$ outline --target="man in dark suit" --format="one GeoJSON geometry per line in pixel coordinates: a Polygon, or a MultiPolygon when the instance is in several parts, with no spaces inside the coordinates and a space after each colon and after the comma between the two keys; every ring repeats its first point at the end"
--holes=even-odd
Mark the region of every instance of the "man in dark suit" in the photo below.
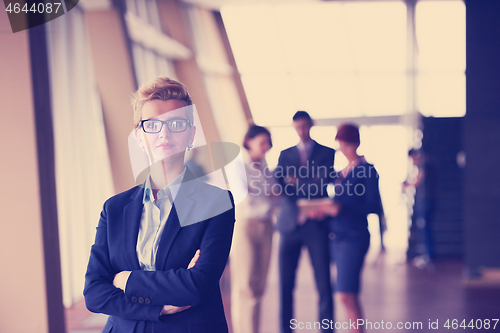
{"type": "Polygon", "coordinates": [[[280,290],[280,329],[282,333],[291,332],[293,325],[293,291],[295,283],[296,271],[302,247],[306,246],[310,255],[317,289],[319,294],[319,321],[328,324],[322,326],[322,332],[331,332],[330,320],[333,320],[333,303],[330,276],[329,249],[329,230],[328,219],[312,219],[300,214],[297,205],[297,199],[315,199],[328,197],[326,189],[334,176],[333,164],[335,150],[319,144],[310,138],[310,130],[314,122],[306,111],[298,111],[293,118],[293,125],[300,139],[299,144],[282,151],[280,155],[278,165],[275,171],[275,175],[282,188],[283,197],[281,211],[276,225],[280,233],[279,258],[280,290]]]}

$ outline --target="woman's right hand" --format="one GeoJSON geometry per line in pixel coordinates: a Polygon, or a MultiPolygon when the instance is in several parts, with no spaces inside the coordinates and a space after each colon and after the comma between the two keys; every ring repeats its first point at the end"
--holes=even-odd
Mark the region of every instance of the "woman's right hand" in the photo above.
{"type": "Polygon", "coordinates": [[[161,315],[169,315],[174,314],[188,309],[192,306],[185,306],[179,307],[171,305],[164,305],[162,311],[161,310],[161,315]]]}
{"type": "Polygon", "coordinates": [[[193,257],[190,262],[187,269],[189,269],[193,268],[196,264],[198,259],[199,259],[201,251],[199,250],[201,249],[198,249],[193,257]]]}
{"type": "Polygon", "coordinates": [[[340,205],[338,204],[339,203],[333,202],[320,208],[325,215],[334,216],[332,217],[337,216],[340,210],[340,205]]]}
{"type": "Polygon", "coordinates": [[[333,217],[338,215],[340,209],[340,205],[339,204],[335,202],[330,202],[332,203],[322,205],[317,208],[317,209],[313,210],[308,213],[308,217],[312,219],[316,219],[321,220],[325,218],[325,216],[331,216],[333,217]]]}
{"type": "MultiPolygon", "coordinates": [[[[188,309],[192,306],[185,306],[179,307],[171,305],[164,305],[162,311],[161,310],[161,315],[169,315],[184,311],[188,309]]],[[[198,249],[193,257],[190,262],[187,269],[189,269],[193,268],[196,264],[198,259],[199,259],[201,251],[198,249]]]]}

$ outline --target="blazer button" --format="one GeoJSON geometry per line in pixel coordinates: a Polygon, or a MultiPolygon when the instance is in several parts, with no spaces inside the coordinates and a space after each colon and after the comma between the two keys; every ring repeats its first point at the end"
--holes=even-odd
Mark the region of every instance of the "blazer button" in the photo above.
{"type": "Polygon", "coordinates": [[[139,297],[138,300],[139,303],[144,303],[144,298],[143,297],[139,297]]]}
{"type": "Polygon", "coordinates": [[[137,297],[136,296],[132,296],[131,299],[132,302],[135,303],[138,301],[137,297]]]}
{"type": "Polygon", "coordinates": [[[148,298],[145,298],[145,302],[146,304],[150,304],[151,302],[152,301],[148,298]]]}

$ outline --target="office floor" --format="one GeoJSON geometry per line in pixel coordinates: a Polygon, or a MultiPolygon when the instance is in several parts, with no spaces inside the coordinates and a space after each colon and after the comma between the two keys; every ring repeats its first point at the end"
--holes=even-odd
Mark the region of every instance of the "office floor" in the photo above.
{"type": "MultiPolygon", "coordinates": [[[[422,329],[396,330],[402,332],[428,332],[429,322],[439,324],[439,332],[447,330],[444,326],[449,318],[451,326],[455,318],[459,326],[465,318],[467,326],[473,318],[474,325],[485,324],[485,319],[500,319],[500,272],[492,270],[487,271],[483,280],[477,281],[463,282],[463,264],[458,261],[440,261],[430,266],[418,268],[415,264],[405,262],[404,250],[392,249],[381,253],[375,239],[366,260],[361,297],[366,320],[372,322],[373,328],[366,331],[375,332],[394,331],[395,327],[391,330],[376,328],[383,320],[385,328],[388,322],[395,326],[399,322],[412,326],[422,322],[422,329]]],[[[304,250],[300,260],[295,297],[296,310],[295,314],[297,321],[305,324],[317,322],[317,296],[308,255],[304,250]]],[[[275,237],[268,283],[262,306],[261,333],[278,333],[278,313],[279,309],[278,296],[277,245],[279,237],[275,237]]],[[[96,333],[100,332],[106,320],[106,316],[88,312],[82,301],[66,311],[67,333],[96,333]]],[[[230,324],[229,276],[226,271],[221,283],[227,317],[230,324]]],[[[336,299],[335,319],[339,324],[348,321],[339,300],[336,299]]],[[[460,332],[477,332],[482,330],[459,327],[460,332]]],[[[316,332],[317,330],[296,329],[297,332],[316,332]]],[[[336,332],[348,332],[344,328],[336,332]]],[[[500,322],[495,329],[500,331],[500,322]]]]}

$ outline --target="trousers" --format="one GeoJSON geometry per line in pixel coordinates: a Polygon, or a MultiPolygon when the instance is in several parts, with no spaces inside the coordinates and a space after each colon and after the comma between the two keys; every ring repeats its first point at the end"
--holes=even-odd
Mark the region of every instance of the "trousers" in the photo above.
{"type": "Polygon", "coordinates": [[[231,314],[233,330],[234,333],[258,333],[259,331],[261,301],[265,288],[271,254],[273,230],[271,219],[238,219],[235,225],[232,247],[230,257],[231,281],[231,314]]]}

